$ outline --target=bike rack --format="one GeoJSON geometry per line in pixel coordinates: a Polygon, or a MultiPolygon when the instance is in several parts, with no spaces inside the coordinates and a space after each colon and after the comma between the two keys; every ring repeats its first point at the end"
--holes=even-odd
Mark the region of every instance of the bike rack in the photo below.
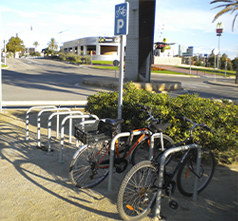
{"type": "MultiPolygon", "coordinates": [[[[70,111],[66,112],[59,112],[53,113],[49,116],[48,121],[48,152],[51,152],[51,140],[50,142],[51,138],[51,122],[54,116],[63,115],[67,115],[78,114],[82,115],[84,114],[80,111],[70,111]]],[[[69,141],[71,144],[72,140],[71,138],[72,132],[72,119],[70,119],[69,122],[69,141]]],[[[58,139],[58,129],[57,132],[57,136],[56,136],[58,139]]],[[[84,117],[82,120],[84,121],[84,117]]]]}
{"type": "MultiPolygon", "coordinates": [[[[110,152],[109,169],[109,174],[108,187],[108,191],[111,191],[112,185],[112,178],[113,172],[112,172],[114,165],[114,161],[115,147],[115,143],[118,138],[124,137],[128,137],[132,134],[129,132],[123,132],[118,134],[112,139],[110,148],[110,152]]],[[[134,133],[133,131],[133,135],[150,134],[152,133],[149,131],[135,131],[134,133]]]]}
{"type": "MultiPolygon", "coordinates": [[[[201,149],[199,145],[195,144],[189,144],[191,145],[187,145],[176,147],[170,148],[166,150],[165,151],[162,155],[160,159],[160,165],[158,181],[159,180],[157,195],[156,200],[155,217],[160,217],[161,205],[161,199],[163,182],[164,176],[163,178],[164,173],[165,161],[168,156],[172,153],[173,153],[181,151],[185,151],[189,149],[196,148],[198,153],[197,158],[197,164],[196,171],[197,175],[200,171],[201,155],[201,149]]],[[[193,200],[196,201],[197,199],[197,186],[198,178],[196,175],[195,179],[193,195],[193,200]]]]}
{"type": "Polygon", "coordinates": [[[154,139],[156,138],[160,138],[161,144],[161,151],[164,151],[164,147],[163,136],[163,132],[159,132],[161,133],[156,133],[151,136],[150,141],[150,145],[149,156],[149,160],[152,160],[153,156],[154,143],[154,139]]]}
{"type": "Polygon", "coordinates": [[[64,129],[65,123],[68,119],[85,118],[93,118],[97,120],[99,120],[99,118],[95,115],[74,115],[70,116],[66,116],[62,121],[61,126],[61,134],[60,149],[60,154],[59,163],[63,163],[64,162],[63,159],[63,152],[64,136],[64,129]]]}
{"type": "Polygon", "coordinates": [[[50,108],[56,108],[54,109],[58,108],[55,106],[34,106],[30,108],[29,108],[26,113],[26,141],[30,140],[29,139],[29,126],[30,116],[30,112],[35,109],[39,109],[50,108]]]}
{"type": "MultiPolygon", "coordinates": [[[[39,112],[37,118],[37,146],[40,147],[41,147],[40,136],[40,122],[42,113],[45,112],[57,111],[57,112],[61,110],[66,110],[70,112],[71,110],[68,108],[51,108],[47,109],[44,109],[39,112]]],[[[59,130],[58,126],[59,124],[59,115],[57,115],[57,130],[56,128],[57,132],[59,130]]]]}

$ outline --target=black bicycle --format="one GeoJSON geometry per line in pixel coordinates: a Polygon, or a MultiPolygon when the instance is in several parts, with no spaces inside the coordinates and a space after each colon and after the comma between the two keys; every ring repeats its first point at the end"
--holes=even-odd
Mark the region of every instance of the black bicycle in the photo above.
{"type": "MultiPolygon", "coordinates": [[[[122,219],[127,220],[137,220],[146,216],[151,210],[156,198],[158,187],[158,174],[160,167],[160,158],[163,153],[161,153],[150,161],[143,161],[132,167],[123,180],[118,194],[117,207],[119,213],[122,219]]],[[[181,194],[188,196],[192,196],[194,188],[195,177],[198,177],[198,182],[197,191],[199,193],[205,189],[211,180],[214,173],[215,165],[215,160],[212,152],[205,148],[201,148],[202,155],[201,158],[200,170],[199,174],[196,173],[197,157],[197,150],[189,149],[182,154],[182,157],[179,157],[179,162],[175,159],[170,159],[170,161],[164,168],[164,177],[162,189],[165,191],[165,195],[170,196],[173,194],[176,188],[176,183],[173,179],[177,172],[177,186],[181,194]],[[176,162],[176,168],[170,173],[166,171],[170,166],[170,165],[176,162]]],[[[193,126],[189,129],[190,133],[189,137],[175,145],[177,147],[196,143],[192,133],[195,127],[201,127],[211,132],[211,130],[206,124],[198,124],[185,117],[177,117],[175,118],[190,122],[193,126]]],[[[173,200],[169,200],[169,207],[176,209],[179,205],[173,200]]]]}

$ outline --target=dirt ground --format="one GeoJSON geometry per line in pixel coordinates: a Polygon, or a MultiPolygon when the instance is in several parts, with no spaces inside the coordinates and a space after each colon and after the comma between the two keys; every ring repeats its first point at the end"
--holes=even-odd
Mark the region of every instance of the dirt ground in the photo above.
{"type": "MultiPolygon", "coordinates": [[[[0,220],[13,221],[24,221],[29,220],[34,221],[43,220],[58,221],[65,220],[69,221],[90,220],[97,220],[101,221],[112,220],[121,220],[116,207],[117,191],[125,173],[119,174],[113,173],[113,190],[108,193],[108,179],[104,180],[101,184],[91,189],[82,190],[74,187],[70,182],[68,176],[69,165],[72,157],[75,151],[75,139],[71,145],[68,141],[68,136],[65,137],[64,151],[64,164],[58,162],[59,158],[60,140],[55,138],[55,127],[52,128],[52,146],[55,151],[51,154],[36,148],[37,133],[36,132],[36,117],[37,113],[33,113],[30,117],[30,139],[26,142],[25,115],[26,110],[5,110],[0,115],[0,166],[1,170],[0,181],[0,220]]],[[[181,221],[191,220],[198,221],[238,221],[238,164],[230,166],[225,166],[217,165],[213,179],[209,185],[198,197],[197,201],[184,197],[177,190],[172,198],[179,203],[179,208],[175,210],[170,209],[167,204],[168,199],[163,199],[162,206],[162,215],[166,216],[168,221],[172,221],[176,220],[181,221]]],[[[46,123],[49,115],[45,114],[42,120],[41,138],[42,144],[47,145],[47,130],[46,123]]],[[[142,220],[153,220],[153,212],[142,220]]]]}

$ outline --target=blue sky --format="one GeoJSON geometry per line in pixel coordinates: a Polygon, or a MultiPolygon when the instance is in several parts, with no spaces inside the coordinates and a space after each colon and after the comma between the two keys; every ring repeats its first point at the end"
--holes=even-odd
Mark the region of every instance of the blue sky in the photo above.
{"type": "MultiPolygon", "coordinates": [[[[46,47],[51,38],[55,38],[59,45],[63,42],[85,37],[98,36],[113,36],[114,32],[114,9],[116,4],[124,3],[123,0],[40,0],[0,0],[1,20],[1,28],[0,35],[1,39],[9,40],[11,36],[15,36],[17,33],[27,47],[34,47],[33,44],[36,40],[40,44],[38,48],[41,49],[46,47]]],[[[232,22],[235,14],[231,15],[229,13],[221,17],[214,23],[212,23],[213,17],[220,10],[210,10],[216,5],[210,5],[211,0],[156,0],[155,36],[153,40],[159,41],[166,37],[168,42],[173,42],[177,43],[171,48],[171,53],[177,54],[178,49],[178,45],[190,46],[194,46],[194,53],[205,53],[210,54],[213,49],[218,47],[218,38],[215,32],[217,23],[222,22],[224,27],[224,31],[223,35],[220,39],[220,48],[221,54],[226,53],[229,58],[233,59],[238,56],[238,17],[236,22],[234,31],[232,33],[232,22]]]]}

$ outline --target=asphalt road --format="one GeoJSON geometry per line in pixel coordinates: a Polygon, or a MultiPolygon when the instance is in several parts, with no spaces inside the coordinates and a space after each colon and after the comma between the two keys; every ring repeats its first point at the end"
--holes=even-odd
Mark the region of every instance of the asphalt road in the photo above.
{"type": "MultiPolygon", "coordinates": [[[[85,100],[89,95],[97,93],[99,89],[107,91],[103,88],[96,88],[80,85],[80,87],[76,87],[75,84],[80,83],[83,77],[98,76],[106,76],[111,74],[101,70],[95,70],[91,68],[73,65],[62,62],[55,61],[44,59],[8,59],[7,61],[8,69],[3,69],[2,72],[3,94],[3,101],[51,101],[66,101],[70,100],[75,101],[85,100]]],[[[113,77],[114,72],[112,72],[113,77]]]]}
{"type": "MultiPolygon", "coordinates": [[[[3,101],[82,101],[86,101],[87,97],[100,91],[109,91],[110,89],[88,86],[90,85],[82,85],[81,82],[82,78],[89,77],[108,77],[115,78],[115,71],[111,70],[104,70],[94,69],[87,66],[81,66],[69,64],[62,62],[43,59],[7,59],[8,69],[2,69],[3,101]]],[[[178,81],[182,83],[183,91],[169,92],[170,96],[175,96],[187,93],[198,93],[200,97],[209,98],[238,100],[238,87],[211,84],[207,82],[215,79],[213,76],[187,77],[181,76],[152,74],[151,79],[153,80],[166,81],[178,81]]],[[[218,79],[221,80],[228,80],[226,79],[218,79]]]]}

